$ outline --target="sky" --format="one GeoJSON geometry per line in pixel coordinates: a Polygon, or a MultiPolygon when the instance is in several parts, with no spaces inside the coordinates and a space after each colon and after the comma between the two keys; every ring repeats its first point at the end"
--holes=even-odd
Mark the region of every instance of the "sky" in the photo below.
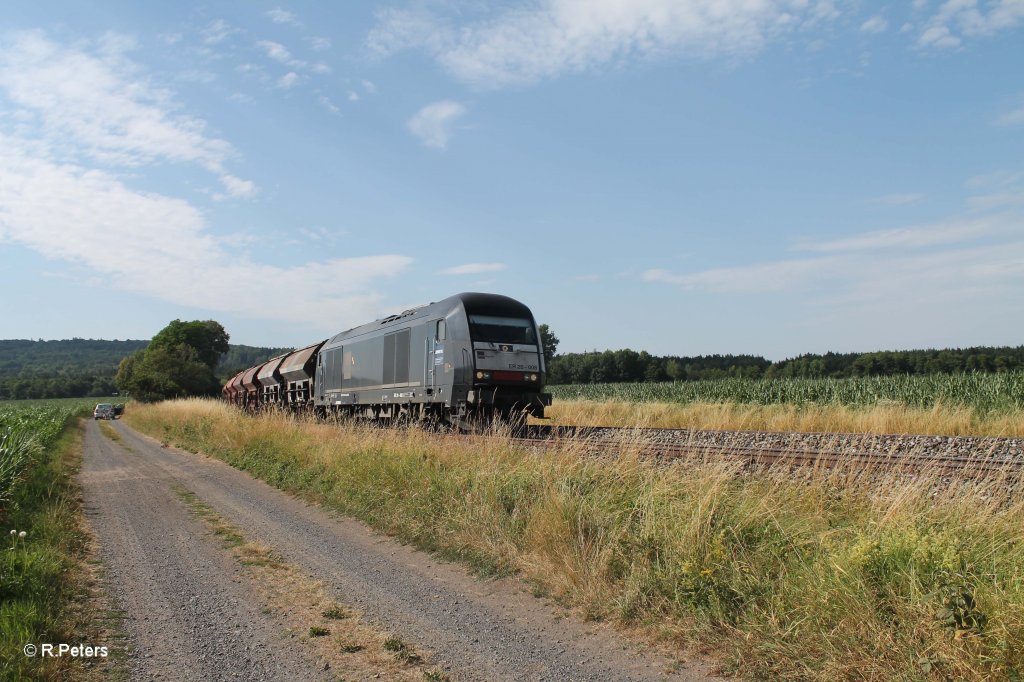
{"type": "Polygon", "coordinates": [[[778,359],[813,352],[1024,344],[1024,0],[916,0],[896,4],[833,0],[424,0],[364,3],[5,1],[0,29],[0,338],[148,338],[173,319],[217,319],[237,344],[299,347],[368,321],[463,291],[499,292],[522,301],[560,337],[562,352],[628,347],[657,354],[748,353],[778,359]]]}

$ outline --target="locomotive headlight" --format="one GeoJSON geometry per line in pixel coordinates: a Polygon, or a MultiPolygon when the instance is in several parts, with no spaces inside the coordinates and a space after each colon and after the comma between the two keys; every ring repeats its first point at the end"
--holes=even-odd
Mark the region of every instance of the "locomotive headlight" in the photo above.
{"type": "Polygon", "coordinates": [[[538,375],[536,374],[530,374],[529,380],[532,381],[536,382],[538,379],[538,375]]]}
{"type": "Polygon", "coordinates": [[[477,371],[476,374],[476,378],[479,379],[483,379],[484,377],[484,373],[481,371],[477,371]]]}
{"type": "Polygon", "coordinates": [[[486,371],[476,371],[476,378],[480,380],[489,380],[491,377],[491,373],[486,371]]]}

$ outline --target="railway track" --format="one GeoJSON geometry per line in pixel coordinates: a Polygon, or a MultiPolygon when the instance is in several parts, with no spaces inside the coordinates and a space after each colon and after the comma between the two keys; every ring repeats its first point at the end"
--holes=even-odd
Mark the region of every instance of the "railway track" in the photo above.
{"type": "Polygon", "coordinates": [[[1013,438],[943,437],[939,436],[737,431],[712,431],[677,429],[647,429],[604,427],[563,427],[530,425],[514,436],[518,442],[541,448],[572,445],[593,454],[604,454],[625,449],[659,460],[726,458],[736,460],[747,466],[778,466],[835,468],[850,467],[872,471],[881,470],[913,474],[927,473],[985,478],[1020,478],[1024,471],[1024,439],[1013,438]]]}

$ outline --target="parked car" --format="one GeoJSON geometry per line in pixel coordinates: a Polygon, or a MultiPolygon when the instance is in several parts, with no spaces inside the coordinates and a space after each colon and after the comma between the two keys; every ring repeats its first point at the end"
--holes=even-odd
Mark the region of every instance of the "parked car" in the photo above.
{"type": "Polygon", "coordinates": [[[115,414],[114,405],[107,403],[101,403],[96,405],[94,412],[94,420],[105,419],[114,419],[116,415],[115,414]]]}
{"type": "Polygon", "coordinates": [[[123,415],[124,409],[124,404],[114,404],[114,417],[116,418],[123,415]]]}

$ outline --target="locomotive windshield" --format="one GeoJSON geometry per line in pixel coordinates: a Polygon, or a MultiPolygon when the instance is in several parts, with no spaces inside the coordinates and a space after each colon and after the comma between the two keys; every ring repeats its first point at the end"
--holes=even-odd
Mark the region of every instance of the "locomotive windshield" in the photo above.
{"type": "Polygon", "coordinates": [[[497,343],[535,345],[537,341],[532,321],[527,319],[479,315],[471,315],[469,317],[471,335],[473,340],[497,343]]]}

